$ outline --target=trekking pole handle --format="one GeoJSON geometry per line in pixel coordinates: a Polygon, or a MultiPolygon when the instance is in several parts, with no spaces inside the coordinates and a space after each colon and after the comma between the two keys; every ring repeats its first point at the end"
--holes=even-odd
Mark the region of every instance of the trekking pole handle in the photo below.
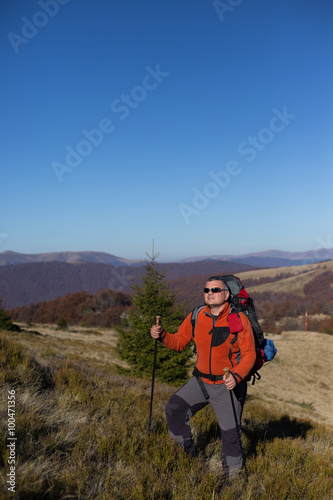
{"type": "Polygon", "coordinates": [[[156,318],[156,324],[155,322],[156,326],[160,326],[160,322],[161,316],[157,315],[156,318]]]}
{"type": "Polygon", "coordinates": [[[226,379],[228,379],[230,375],[230,371],[228,367],[226,367],[225,369],[224,367],[224,371],[225,373],[226,379]]]}

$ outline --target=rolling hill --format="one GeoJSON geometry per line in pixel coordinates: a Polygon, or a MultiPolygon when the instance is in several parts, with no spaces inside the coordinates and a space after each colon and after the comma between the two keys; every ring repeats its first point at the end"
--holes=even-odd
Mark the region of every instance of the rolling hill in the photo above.
{"type": "MultiPolygon", "coordinates": [[[[265,332],[278,333],[284,331],[304,329],[305,312],[308,312],[308,323],[311,330],[333,333],[333,261],[303,266],[297,266],[278,269],[261,269],[237,273],[255,301],[256,310],[265,332]]],[[[90,294],[86,291],[77,292],[58,297],[52,300],[14,308],[10,312],[12,319],[17,322],[55,324],[59,318],[64,318],[68,324],[80,324],[109,327],[119,323],[131,304],[131,294],[107,289],[99,289],[94,295],[90,294]]],[[[168,284],[171,290],[176,291],[177,303],[185,306],[185,313],[190,312],[194,306],[203,303],[203,286],[208,274],[198,274],[169,280],[168,284]]]]}
{"type": "Polygon", "coordinates": [[[140,261],[136,260],[132,261],[103,252],[86,251],[76,252],[67,251],[61,252],[55,252],[32,254],[26,254],[9,251],[0,253],[0,266],[4,266],[22,264],[48,262],[62,262],[73,263],[77,262],[98,263],[110,264],[116,267],[127,265],[133,265],[140,264],[140,261]]]}
{"type": "MultiPolygon", "coordinates": [[[[237,275],[241,280],[249,293],[259,302],[264,303],[267,299],[271,302],[276,301],[275,310],[287,301],[291,305],[300,304],[304,310],[305,304],[309,304],[309,309],[313,303],[313,307],[320,308],[325,311],[327,302],[333,306],[333,261],[314,263],[301,266],[290,266],[282,268],[276,268],[258,269],[238,272],[237,275]],[[310,293],[307,293],[307,287],[310,287],[310,293]],[[314,287],[310,286],[314,281],[314,287]]],[[[185,302],[188,311],[192,309],[196,305],[202,303],[202,287],[207,275],[197,275],[172,279],[168,282],[171,288],[177,290],[177,294],[179,302],[185,302]]],[[[262,313],[260,317],[265,317],[262,313]]]]}

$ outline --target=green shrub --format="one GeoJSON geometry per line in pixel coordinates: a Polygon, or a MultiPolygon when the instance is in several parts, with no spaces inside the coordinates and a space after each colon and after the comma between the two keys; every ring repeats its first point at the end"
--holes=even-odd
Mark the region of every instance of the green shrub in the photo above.
{"type": "Polygon", "coordinates": [[[60,330],[67,330],[68,326],[68,325],[65,319],[61,317],[61,318],[58,319],[57,324],[57,329],[60,330]]]}
{"type": "Polygon", "coordinates": [[[326,333],[326,334],[333,335],[333,317],[331,317],[326,319],[322,322],[319,332],[326,333]]]}

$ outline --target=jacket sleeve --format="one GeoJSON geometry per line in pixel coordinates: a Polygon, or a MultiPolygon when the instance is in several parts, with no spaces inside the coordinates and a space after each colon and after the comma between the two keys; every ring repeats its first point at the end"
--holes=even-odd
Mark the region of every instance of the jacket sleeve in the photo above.
{"type": "Polygon", "coordinates": [[[180,326],[178,331],[174,334],[171,334],[165,331],[163,333],[162,343],[167,347],[172,350],[181,351],[191,342],[192,338],[192,333],[191,312],[185,319],[180,326]]]}
{"type": "Polygon", "coordinates": [[[243,328],[238,334],[238,342],[241,354],[241,358],[239,364],[234,368],[230,370],[236,378],[238,382],[245,379],[248,375],[253,367],[256,360],[256,348],[254,336],[251,325],[249,321],[245,315],[240,314],[243,328]]]}

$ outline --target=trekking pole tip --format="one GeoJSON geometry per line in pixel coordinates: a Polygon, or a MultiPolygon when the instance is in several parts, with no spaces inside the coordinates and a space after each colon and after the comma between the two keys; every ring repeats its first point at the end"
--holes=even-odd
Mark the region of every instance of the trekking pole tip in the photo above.
{"type": "Polygon", "coordinates": [[[227,368],[224,368],[224,371],[227,379],[228,377],[229,379],[230,373],[229,367],[225,367],[227,368]]]}

